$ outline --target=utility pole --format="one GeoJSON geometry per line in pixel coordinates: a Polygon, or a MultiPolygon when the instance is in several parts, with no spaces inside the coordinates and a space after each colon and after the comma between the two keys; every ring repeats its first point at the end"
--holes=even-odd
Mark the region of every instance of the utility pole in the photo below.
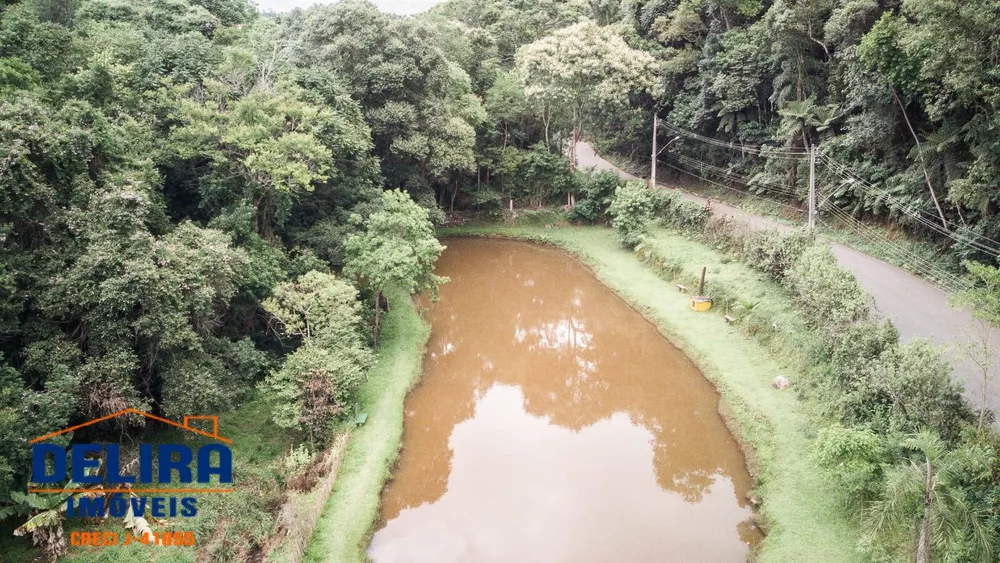
{"type": "Polygon", "coordinates": [[[807,223],[809,229],[814,229],[817,212],[816,181],[816,172],[815,168],[816,160],[816,148],[814,144],[810,147],[809,160],[809,168],[810,172],[809,181],[808,210],[808,219],[807,223]]]}
{"type": "Polygon", "coordinates": [[[655,187],[656,183],[656,169],[658,152],[657,147],[658,117],[656,110],[654,110],[654,114],[652,136],[651,168],[649,187],[655,187]]]}

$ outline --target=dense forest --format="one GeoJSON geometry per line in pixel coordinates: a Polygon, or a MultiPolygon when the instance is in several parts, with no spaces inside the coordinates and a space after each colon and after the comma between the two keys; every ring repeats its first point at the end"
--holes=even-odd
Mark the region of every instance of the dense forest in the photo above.
{"type": "MultiPolygon", "coordinates": [[[[32,437],[131,407],[172,417],[233,409],[257,395],[273,402],[272,421],[317,443],[328,439],[332,422],[350,413],[355,392],[372,363],[389,286],[415,294],[438,286],[432,265],[443,249],[433,232],[447,212],[469,208],[498,215],[507,209],[565,204],[572,220],[605,222],[617,179],[575,171],[575,144],[585,136],[607,151],[648,159],[654,113],[660,119],[660,145],[685,134],[670,150],[678,171],[693,163],[723,170],[715,179],[746,178],[749,191],[802,201],[807,189],[808,163],[801,157],[815,145],[832,163],[819,171],[836,204],[857,218],[887,221],[946,246],[997,289],[996,241],[1000,236],[1000,4],[990,1],[876,0],[450,0],[417,17],[390,16],[364,0],[347,0],[282,14],[260,14],[247,0],[9,0],[0,5],[0,519],[29,513],[24,497],[32,437]],[[843,182],[842,169],[862,181],[843,182]]],[[[143,420],[125,416],[116,430],[140,431],[143,420]]]]}

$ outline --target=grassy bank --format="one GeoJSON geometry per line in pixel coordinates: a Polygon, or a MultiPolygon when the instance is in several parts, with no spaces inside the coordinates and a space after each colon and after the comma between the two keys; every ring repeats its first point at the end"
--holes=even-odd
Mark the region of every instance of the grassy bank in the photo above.
{"type": "Polygon", "coordinates": [[[401,446],[403,426],[403,406],[406,395],[420,376],[424,346],[429,335],[429,327],[419,316],[415,306],[407,294],[396,291],[387,295],[393,308],[384,316],[377,363],[358,396],[362,411],[369,414],[366,424],[353,432],[333,489],[305,555],[305,560],[347,563],[365,560],[365,548],[378,516],[379,496],[395,462],[401,446]]]}
{"type": "Polygon", "coordinates": [[[784,375],[794,382],[804,368],[801,322],[787,293],[776,283],[704,245],[666,232],[658,232],[648,244],[669,261],[669,268],[652,269],[618,244],[615,234],[608,229],[583,227],[561,228],[472,226],[447,229],[447,235],[497,235],[548,242],[569,250],[592,268],[597,277],[658,326],[662,333],[687,354],[716,385],[724,399],[724,413],[733,424],[735,434],[753,454],[751,460],[763,502],[762,513],[768,533],[761,550],[759,561],[853,561],[858,530],[840,505],[836,491],[816,465],[811,450],[813,426],[803,404],[790,390],[776,391],[770,385],[776,375],[784,375]],[[696,314],[690,311],[687,296],[679,293],[669,279],[674,275],[687,280],[704,266],[709,266],[709,287],[755,299],[755,307],[768,307],[773,313],[772,332],[751,340],[738,327],[728,326],[718,314],[696,314]]]}

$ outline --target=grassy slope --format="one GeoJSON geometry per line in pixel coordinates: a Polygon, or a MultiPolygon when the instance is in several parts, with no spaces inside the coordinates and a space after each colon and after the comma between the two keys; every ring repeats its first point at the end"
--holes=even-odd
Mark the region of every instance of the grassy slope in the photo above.
{"type": "Polygon", "coordinates": [[[305,556],[305,560],[344,563],[365,560],[365,549],[374,524],[378,517],[379,496],[400,451],[403,428],[403,406],[406,395],[421,373],[423,351],[429,332],[429,326],[419,317],[410,297],[400,291],[388,295],[393,308],[385,317],[382,327],[378,360],[359,396],[362,410],[370,414],[367,423],[353,432],[334,487],[305,556]]]}
{"type": "MultiPolygon", "coordinates": [[[[764,512],[769,529],[759,561],[849,561],[857,558],[853,550],[858,532],[838,503],[836,493],[812,461],[811,450],[812,427],[803,404],[789,391],[777,392],[769,384],[780,373],[796,381],[796,362],[778,360],[762,345],[742,335],[738,328],[727,326],[718,314],[694,314],[688,307],[688,298],[619,246],[612,230],[597,228],[540,229],[536,228],[467,227],[448,230],[448,234],[494,234],[547,241],[569,249],[591,267],[599,278],[654,323],[675,344],[679,346],[718,387],[725,400],[729,416],[737,423],[739,438],[750,444],[755,453],[764,512]]],[[[776,311],[784,309],[788,324],[796,323],[790,302],[783,308],[780,300],[787,299],[778,286],[740,264],[730,262],[710,248],[674,235],[659,232],[652,243],[683,265],[685,278],[707,264],[712,278],[734,280],[755,298],[765,299],[776,311]]]]}

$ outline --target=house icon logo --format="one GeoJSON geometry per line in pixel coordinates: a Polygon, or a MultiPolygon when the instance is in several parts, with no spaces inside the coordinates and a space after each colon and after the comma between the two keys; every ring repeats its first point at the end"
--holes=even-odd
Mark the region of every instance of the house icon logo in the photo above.
{"type": "Polygon", "coordinates": [[[190,432],[218,440],[230,445],[233,441],[218,435],[218,416],[184,416],[183,424],[133,408],[128,408],[123,410],[79,424],[42,436],[31,439],[29,444],[35,444],[66,433],[122,416],[131,414],[140,416],[186,430],[190,432]],[[209,433],[190,426],[189,422],[196,420],[210,420],[213,424],[213,432],[209,433]]]}

